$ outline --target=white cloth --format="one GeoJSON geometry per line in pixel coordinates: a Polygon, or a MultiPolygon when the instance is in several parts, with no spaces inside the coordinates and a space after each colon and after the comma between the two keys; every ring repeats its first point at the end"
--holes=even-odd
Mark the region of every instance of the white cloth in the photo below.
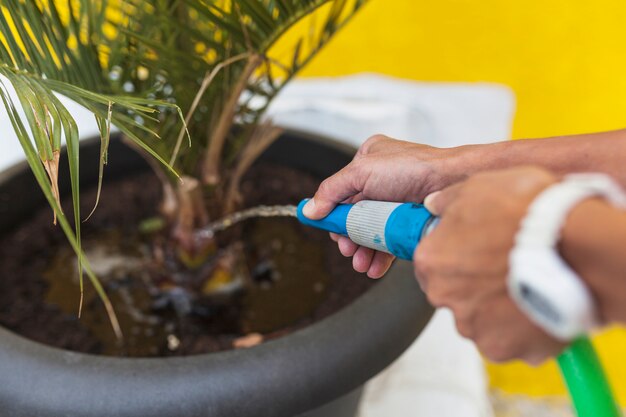
{"type": "Polygon", "coordinates": [[[286,86],[269,108],[269,115],[278,125],[314,132],[342,140],[357,146],[374,133],[383,133],[392,137],[443,147],[449,147],[472,143],[488,143],[509,138],[515,103],[514,96],[508,88],[499,85],[484,83],[420,83],[371,74],[363,74],[346,77],[299,79],[286,86]]]}
{"type": "Polygon", "coordinates": [[[402,356],[384,371],[367,384],[360,411],[360,417],[386,417],[391,416],[414,417],[489,417],[493,415],[488,396],[488,385],[482,360],[473,343],[461,337],[455,329],[453,316],[448,309],[439,309],[435,314],[423,332],[402,356]]]}
{"type": "MultiPolygon", "coordinates": [[[[357,146],[374,133],[382,133],[397,138],[444,147],[508,139],[514,110],[514,96],[507,88],[493,84],[425,83],[406,81],[368,74],[337,78],[296,80],[285,88],[269,109],[269,115],[277,124],[296,129],[313,132],[340,139],[357,146]]],[[[451,314],[444,310],[437,312],[418,340],[393,364],[367,384],[361,408],[361,417],[413,416],[462,417],[490,417],[492,413],[487,394],[487,383],[482,361],[473,344],[461,338],[455,330],[451,314]]],[[[21,149],[11,128],[6,111],[0,113],[0,170],[23,158],[21,149]]],[[[97,136],[98,130],[93,116],[76,104],[61,98],[78,121],[81,137],[97,136]]]]}

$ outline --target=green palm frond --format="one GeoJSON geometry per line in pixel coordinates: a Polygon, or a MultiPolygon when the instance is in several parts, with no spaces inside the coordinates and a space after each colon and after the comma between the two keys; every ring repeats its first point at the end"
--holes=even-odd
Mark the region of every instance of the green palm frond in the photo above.
{"type": "MultiPolygon", "coordinates": [[[[151,85],[161,80],[166,87],[158,97],[176,102],[188,117],[188,124],[194,144],[193,149],[183,149],[179,162],[182,172],[194,175],[202,153],[198,149],[217,147],[215,166],[223,156],[222,143],[232,157],[242,147],[274,97],[321,49],[341,27],[343,27],[367,0],[232,0],[228,1],[202,0],[147,1],[131,0],[125,3],[127,23],[121,30],[127,38],[136,68],[146,68],[151,76],[144,84],[151,85]],[[280,61],[270,56],[271,49],[295,24],[325,5],[331,6],[320,17],[324,22],[297,39],[290,49],[292,56],[280,61]],[[233,101],[237,107],[228,122],[234,121],[242,127],[237,135],[230,129],[223,129],[223,115],[231,116],[233,101]],[[242,77],[248,76],[241,92],[238,87],[242,77]],[[230,61],[215,74],[213,69],[230,61]],[[210,76],[211,82],[209,86],[202,85],[210,76]],[[193,117],[188,113],[194,111],[193,117]]],[[[172,155],[177,141],[168,140],[154,145],[161,155],[172,155]]],[[[160,126],[162,137],[177,137],[180,127],[171,123],[164,123],[160,126]]],[[[138,74],[133,67],[123,69],[135,87],[142,84],[133,73],[138,74]]]]}
{"type": "MultiPolygon", "coordinates": [[[[101,11],[88,1],[82,1],[76,9],[71,0],[66,3],[64,19],[57,3],[44,4],[33,1],[8,0],[1,3],[0,16],[0,75],[4,76],[13,87],[24,114],[22,118],[5,85],[0,88],[0,97],[22,146],[27,160],[64,231],[78,255],[82,302],[82,277],[84,269],[112,315],[112,310],[105,293],[83,257],[80,243],[79,172],[79,134],[76,121],[54,93],[62,94],[82,105],[94,114],[99,124],[112,122],[137,143],[168,166],[135,132],[140,131],[155,135],[138,121],[138,117],[153,118],[157,106],[176,107],[168,103],[116,94],[107,81],[97,46],[102,36],[94,31],[101,11]],[[72,193],[74,231],[61,208],[57,180],[62,139],[66,142],[72,193]]],[[[107,148],[103,145],[101,161],[105,163],[107,148]]],[[[117,334],[119,330],[113,314],[111,318],[117,334]]],[[[103,137],[103,143],[108,143],[108,137],[103,137]]]]}
{"type": "Polygon", "coordinates": [[[3,0],[0,4],[0,74],[13,86],[17,100],[13,102],[6,86],[0,86],[0,98],[23,148],[27,160],[83,267],[109,310],[115,327],[115,319],[105,294],[82,254],[80,241],[79,181],[79,134],[75,120],[59,99],[59,93],[87,108],[96,119],[102,138],[99,179],[101,187],[111,125],[115,126],[131,141],[158,160],[171,179],[178,177],[172,166],[185,175],[209,177],[236,164],[241,153],[247,162],[263,147],[256,143],[245,150],[268,106],[284,85],[298,73],[367,0],[3,0]],[[56,181],[62,139],[66,141],[73,202],[72,222],[62,211],[56,181]],[[272,47],[298,22],[317,11],[322,21],[312,26],[290,46],[288,58],[271,56],[272,47]],[[186,135],[191,146],[181,146],[186,135]],[[209,168],[209,176],[197,167],[209,168]]]}

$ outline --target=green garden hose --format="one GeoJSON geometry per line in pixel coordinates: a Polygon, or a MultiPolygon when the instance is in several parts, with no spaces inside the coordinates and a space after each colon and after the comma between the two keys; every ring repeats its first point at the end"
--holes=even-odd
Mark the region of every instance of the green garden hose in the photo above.
{"type": "Polygon", "coordinates": [[[563,352],[558,356],[557,361],[569,391],[577,417],[617,417],[622,416],[618,408],[598,357],[590,341],[586,336],[577,339],[563,352]]]}

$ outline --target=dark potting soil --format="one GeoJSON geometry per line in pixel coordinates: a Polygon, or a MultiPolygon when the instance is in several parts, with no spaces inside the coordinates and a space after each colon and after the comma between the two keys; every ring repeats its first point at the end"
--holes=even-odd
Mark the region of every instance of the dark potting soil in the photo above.
{"type": "MultiPolygon", "coordinates": [[[[176,255],[168,252],[167,240],[158,232],[147,233],[138,225],[157,215],[161,194],[160,184],[150,172],[118,181],[105,181],[98,209],[82,228],[84,250],[112,301],[124,334],[121,342],[114,336],[103,306],[86,277],[82,317],[78,319],[79,287],[76,259],[59,227],[53,227],[51,210],[46,207],[33,214],[32,221],[17,226],[14,231],[0,238],[0,325],[35,341],[74,351],[121,356],[157,356],[190,355],[230,349],[238,345],[277,338],[325,318],[350,303],[375,283],[352,269],[350,259],[343,258],[325,233],[303,227],[291,218],[252,219],[217,236],[217,243],[206,248],[208,255],[196,266],[189,260],[182,269],[176,255]]],[[[261,165],[250,170],[241,187],[245,208],[260,204],[293,204],[314,193],[318,182],[312,177],[285,167],[261,165]]],[[[84,190],[81,196],[83,213],[89,213],[96,196],[95,190],[84,190]]],[[[71,213],[70,201],[65,201],[66,213],[71,213]]]]}

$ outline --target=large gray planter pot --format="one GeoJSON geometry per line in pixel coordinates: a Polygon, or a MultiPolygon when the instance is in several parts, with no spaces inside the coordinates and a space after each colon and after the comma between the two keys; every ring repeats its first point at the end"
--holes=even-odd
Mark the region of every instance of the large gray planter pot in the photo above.
{"type": "MultiPolygon", "coordinates": [[[[340,311],[315,324],[286,336],[252,348],[189,357],[132,359],[97,356],[61,350],[30,341],[0,327],[0,415],[15,417],[118,417],[299,416],[349,417],[355,415],[363,384],[396,359],[419,334],[433,313],[414,279],[410,264],[398,261],[382,282],[340,311]]],[[[331,141],[287,132],[264,154],[262,159],[300,169],[323,179],[349,162],[355,150],[331,141]]],[[[30,213],[47,204],[36,188],[32,175],[25,164],[20,164],[0,174],[0,233],[4,233],[20,222],[27,221],[30,213]]],[[[112,179],[147,169],[144,161],[115,139],[111,144],[107,178],[112,179]]],[[[87,141],[82,147],[83,186],[95,185],[97,173],[93,166],[98,157],[98,141],[87,141]]],[[[68,177],[64,172],[61,182],[62,192],[68,193],[68,177]]]]}

